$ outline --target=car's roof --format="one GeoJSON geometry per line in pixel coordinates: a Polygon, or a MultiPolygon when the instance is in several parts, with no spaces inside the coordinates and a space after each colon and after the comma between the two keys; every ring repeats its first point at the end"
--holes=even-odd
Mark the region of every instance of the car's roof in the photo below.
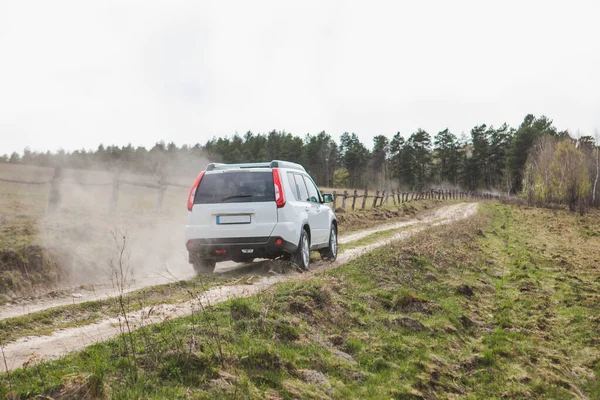
{"type": "Polygon", "coordinates": [[[270,172],[273,170],[270,168],[229,168],[227,169],[223,169],[207,170],[205,174],[229,173],[242,172],[270,172]]]}
{"type": "Polygon", "coordinates": [[[305,168],[301,165],[293,162],[277,160],[274,160],[270,162],[248,163],[227,164],[221,163],[211,163],[207,165],[206,171],[220,170],[237,169],[249,169],[266,168],[270,169],[275,168],[280,168],[300,170],[301,171],[306,172],[305,168]]]}

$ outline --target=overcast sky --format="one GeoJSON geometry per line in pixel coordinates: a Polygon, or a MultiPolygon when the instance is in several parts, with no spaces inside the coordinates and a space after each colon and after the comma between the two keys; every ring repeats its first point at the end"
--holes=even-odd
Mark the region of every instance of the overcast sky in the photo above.
{"type": "Polygon", "coordinates": [[[447,127],[458,135],[481,123],[518,125],[527,113],[550,116],[558,128],[590,135],[600,124],[600,2],[594,1],[410,1],[148,1],[55,1],[0,0],[0,154],[29,147],[33,150],[95,148],[101,143],[147,145],[161,140],[192,144],[235,132],[285,130],[298,135],[328,131],[336,140],[343,131],[356,132],[369,147],[374,134],[392,135],[399,130],[405,136],[420,127],[433,134],[447,127]]]}

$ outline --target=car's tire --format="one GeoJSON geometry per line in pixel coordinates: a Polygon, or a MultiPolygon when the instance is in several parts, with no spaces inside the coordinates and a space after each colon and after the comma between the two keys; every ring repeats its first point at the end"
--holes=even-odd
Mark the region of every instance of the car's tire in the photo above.
{"type": "Polygon", "coordinates": [[[309,235],[306,229],[303,229],[300,238],[297,250],[293,258],[293,262],[299,266],[303,271],[308,271],[310,267],[310,240],[309,235]]]}
{"type": "Polygon", "coordinates": [[[212,259],[198,259],[194,261],[193,265],[194,269],[197,274],[208,274],[213,273],[216,266],[216,260],[212,259]]]}
{"type": "Polygon", "coordinates": [[[328,248],[321,250],[320,253],[322,260],[335,261],[338,253],[338,243],[337,228],[336,224],[332,224],[330,231],[329,244],[328,248]]]}
{"type": "Polygon", "coordinates": [[[236,257],[231,260],[237,263],[251,263],[254,261],[254,257],[236,257]]]}

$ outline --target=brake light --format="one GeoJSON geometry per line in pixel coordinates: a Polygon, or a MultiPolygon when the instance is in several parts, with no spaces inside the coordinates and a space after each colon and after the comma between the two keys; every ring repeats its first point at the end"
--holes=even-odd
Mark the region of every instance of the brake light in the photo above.
{"type": "Polygon", "coordinates": [[[277,208],[281,208],[285,206],[286,201],[284,195],[283,188],[280,176],[279,171],[277,168],[273,168],[272,173],[273,173],[273,177],[275,194],[275,199],[277,207],[277,208]]]}
{"type": "Polygon", "coordinates": [[[189,194],[187,203],[188,211],[192,211],[192,210],[194,203],[196,192],[201,181],[206,171],[202,171],[198,176],[195,181],[191,189],[189,194]]]}

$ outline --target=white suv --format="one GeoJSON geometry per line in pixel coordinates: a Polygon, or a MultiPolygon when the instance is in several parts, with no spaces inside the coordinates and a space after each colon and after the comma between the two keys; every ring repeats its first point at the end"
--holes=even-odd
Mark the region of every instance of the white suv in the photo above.
{"type": "Polygon", "coordinates": [[[301,165],[283,161],[273,161],[265,163],[237,164],[225,164],[211,163],[197,178],[188,197],[189,216],[185,231],[186,246],[189,253],[189,261],[198,273],[212,273],[217,261],[250,262],[256,258],[282,258],[295,261],[304,271],[309,269],[311,250],[318,250],[323,259],[334,260],[337,256],[337,220],[329,204],[333,197],[328,194],[322,195],[312,179],[301,165]]]}

